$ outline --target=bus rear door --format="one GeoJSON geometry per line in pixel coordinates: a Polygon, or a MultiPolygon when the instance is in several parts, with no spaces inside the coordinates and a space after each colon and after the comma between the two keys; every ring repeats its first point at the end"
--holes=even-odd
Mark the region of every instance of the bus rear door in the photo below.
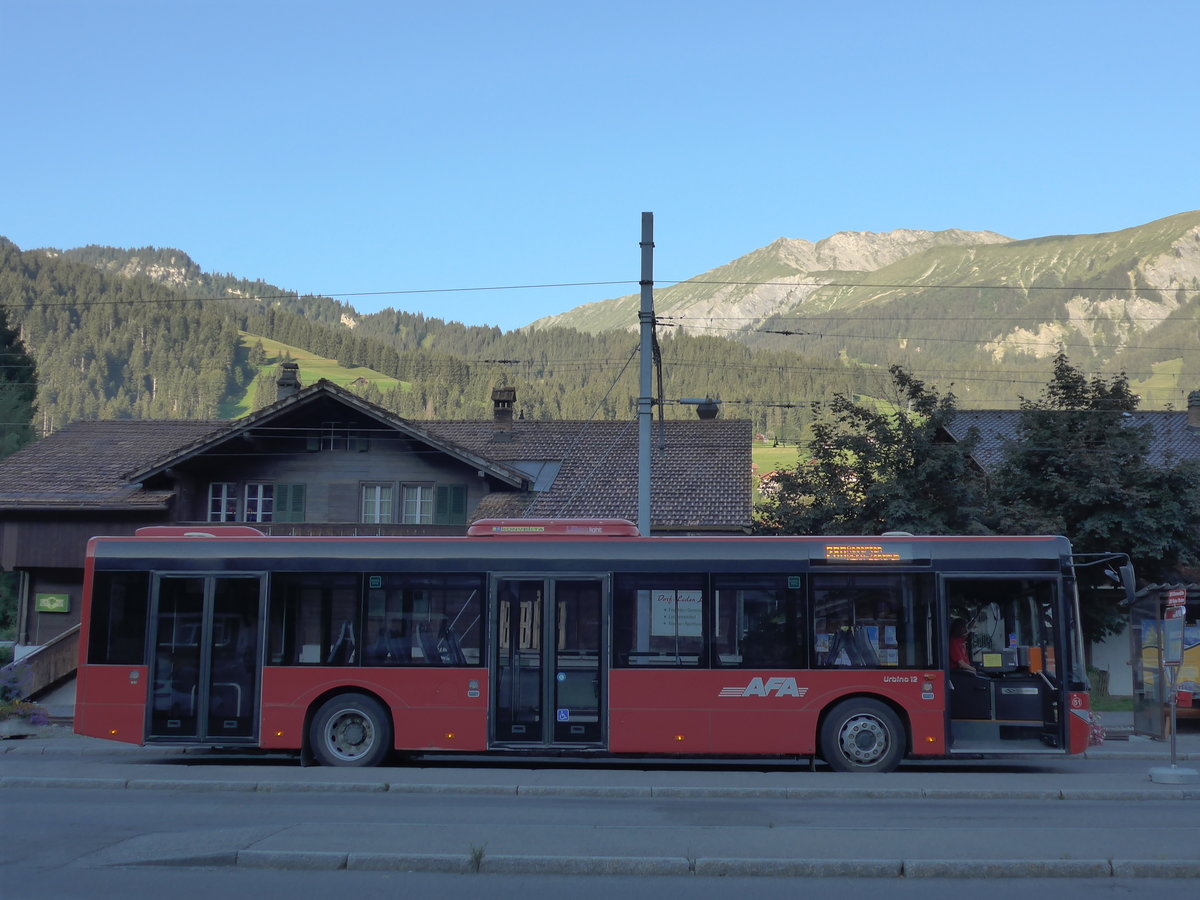
{"type": "Polygon", "coordinates": [[[151,620],[153,624],[147,741],[177,740],[210,743],[248,743],[257,738],[259,695],[259,668],[264,590],[262,575],[159,575],[152,595],[151,620]]]}

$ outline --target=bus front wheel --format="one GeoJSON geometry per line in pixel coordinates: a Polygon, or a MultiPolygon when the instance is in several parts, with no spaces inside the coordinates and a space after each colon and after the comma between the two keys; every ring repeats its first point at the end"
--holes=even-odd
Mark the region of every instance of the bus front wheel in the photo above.
{"type": "Polygon", "coordinates": [[[834,707],[827,715],[821,728],[820,741],[822,755],[827,764],[837,772],[890,772],[897,767],[905,751],[905,734],[900,719],[892,709],[878,701],[868,699],[847,700],[834,707]]]}
{"type": "Polygon", "coordinates": [[[391,749],[392,733],[390,718],[384,706],[373,698],[362,694],[342,694],[328,700],[318,709],[311,722],[309,735],[311,752],[319,764],[327,766],[358,767],[376,766],[384,761],[391,749]]]}

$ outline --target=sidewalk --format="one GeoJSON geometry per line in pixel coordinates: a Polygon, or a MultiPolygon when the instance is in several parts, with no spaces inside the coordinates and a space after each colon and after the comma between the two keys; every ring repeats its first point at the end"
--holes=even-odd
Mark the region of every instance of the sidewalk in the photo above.
{"type": "MultiPolygon", "coordinates": [[[[1133,736],[1108,741],[1079,757],[1024,757],[1013,760],[912,761],[891,774],[833,773],[819,763],[814,774],[806,761],[690,767],[663,760],[612,760],[601,763],[483,757],[464,760],[442,757],[374,768],[302,767],[295,755],[154,745],[142,747],[75,735],[64,726],[46,726],[36,736],[0,741],[0,786],[66,786],[139,789],[338,792],[369,791],[562,796],[943,799],[1079,799],[1198,798],[1200,786],[1152,784],[1149,780],[1149,768],[1169,765],[1169,743],[1133,736]],[[1145,762],[1116,774],[1109,768],[1089,773],[1087,760],[1145,762]],[[1027,771],[1012,771],[1017,764],[1027,764],[1027,771]],[[1071,765],[1070,774],[1052,770],[1071,765]]],[[[1200,769],[1200,731],[1178,736],[1175,759],[1181,768],[1200,769]]]]}

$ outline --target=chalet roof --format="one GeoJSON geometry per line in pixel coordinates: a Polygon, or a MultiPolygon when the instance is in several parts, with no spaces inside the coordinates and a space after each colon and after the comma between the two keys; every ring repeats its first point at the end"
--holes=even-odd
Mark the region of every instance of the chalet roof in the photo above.
{"type": "Polygon", "coordinates": [[[241,419],[223,423],[223,429],[200,437],[187,446],[177,446],[145,465],[131,469],[125,477],[130,481],[142,481],[233,438],[269,424],[311,403],[317,396],[327,396],[373,420],[383,427],[392,429],[429,445],[451,457],[457,458],[514,487],[523,486],[527,480],[525,474],[441,439],[427,430],[324,379],[320,380],[241,419]]]}
{"type": "Polygon", "coordinates": [[[173,449],[228,430],[229,422],[217,420],[103,420],[76,422],[24,448],[0,462],[0,507],[55,507],[102,509],[162,507],[173,494],[169,491],[145,491],[124,477],[129,470],[168,453],[173,449]]]}
{"type": "MultiPolygon", "coordinates": [[[[490,421],[412,423],[323,380],[238,421],[118,420],[76,422],[0,461],[0,509],[107,509],[128,511],[165,508],[174,492],[142,488],[145,480],[287,413],[303,414],[305,405],[325,396],[346,404],[375,420],[490,474],[496,482],[513,486],[513,492],[498,491],[484,498],[472,517],[615,517],[637,520],[638,436],[636,422],[514,421],[507,430],[490,421]]],[[[665,449],[654,451],[651,518],[657,528],[676,530],[745,530],[751,525],[751,424],[743,420],[677,420],[665,423],[665,449]]]]}
{"type": "MultiPolygon", "coordinates": [[[[496,425],[492,421],[428,422],[426,428],[458,444],[529,470],[537,461],[562,462],[551,489],[532,495],[492,494],[477,509],[475,517],[611,517],[638,520],[638,430],[636,421],[542,421],[516,420],[504,439],[496,440],[496,425]]],[[[652,458],[651,519],[657,529],[748,529],[751,523],[751,423],[743,420],[692,420],[665,422],[665,449],[658,450],[659,425],[654,426],[655,451],[652,458]]]]}
{"type": "MultiPolygon", "coordinates": [[[[1130,425],[1147,427],[1149,436],[1148,462],[1155,467],[1168,467],[1182,461],[1200,460],[1200,432],[1188,428],[1188,413],[1184,411],[1133,411],[1123,420],[1130,425]]],[[[972,426],[980,433],[974,457],[985,471],[991,471],[1000,465],[1006,443],[1016,438],[1021,410],[959,410],[947,430],[954,441],[962,440],[972,426]]]]}

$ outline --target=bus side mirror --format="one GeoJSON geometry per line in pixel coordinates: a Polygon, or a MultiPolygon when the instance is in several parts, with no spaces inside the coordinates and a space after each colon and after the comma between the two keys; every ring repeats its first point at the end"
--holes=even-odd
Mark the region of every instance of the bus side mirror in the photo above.
{"type": "Polygon", "coordinates": [[[1136,580],[1131,561],[1127,560],[1115,567],[1104,567],[1103,575],[1115,584],[1119,584],[1124,591],[1126,604],[1130,605],[1134,602],[1136,593],[1136,580]]]}
{"type": "Polygon", "coordinates": [[[1126,562],[1119,567],[1121,583],[1126,595],[1126,602],[1131,605],[1134,602],[1136,593],[1136,579],[1131,562],[1126,562]]]}

